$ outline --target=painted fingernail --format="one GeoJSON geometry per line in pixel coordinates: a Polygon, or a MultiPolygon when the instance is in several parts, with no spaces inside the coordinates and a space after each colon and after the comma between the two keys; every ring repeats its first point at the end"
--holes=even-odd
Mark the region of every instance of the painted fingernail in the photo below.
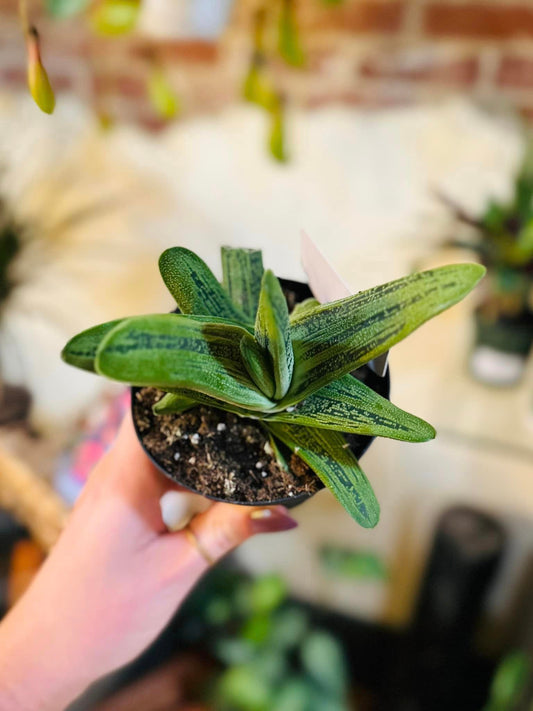
{"type": "Polygon", "coordinates": [[[253,533],[260,533],[282,531],[289,530],[295,528],[298,524],[287,512],[283,507],[277,507],[275,508],[263,508],[254,510],[250,515],[251,526],[253,533]]]}

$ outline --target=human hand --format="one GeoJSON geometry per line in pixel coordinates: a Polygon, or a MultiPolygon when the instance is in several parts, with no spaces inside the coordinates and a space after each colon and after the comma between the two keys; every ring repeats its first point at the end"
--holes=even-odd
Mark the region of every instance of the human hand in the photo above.
{"type": "Polygon", "coordinates": [[[189,591],[208,567],[207,558],[218,559],[253,534],[287,530],[297,525],[283,507],[257,508],[217,503],[191,521],[187,530],[170,534],[162,520],[159,500],[166,491],[177,488],[153,466],[140,447],[129,414],[125,419],[113,448],[103,457],[93,471],[60,538],[27,592],[0,625],[0,711],[60,711],[98,677],[128,662],[140,653],[163,628],[189,591]]]}

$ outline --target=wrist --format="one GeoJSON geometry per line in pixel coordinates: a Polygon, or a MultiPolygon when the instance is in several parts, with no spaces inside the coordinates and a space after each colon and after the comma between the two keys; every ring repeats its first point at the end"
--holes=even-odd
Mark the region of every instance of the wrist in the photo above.
{"type": "Polygon", "coordinates": [[[0,623],[0,711],[61,711],[85,689],[87,683],[79,677],[76,669],[69,668],[69,660],[58,657],[54,645],[54,634],[49,635],[38,627],[34,616],[24,614],[24,600],[0,623]]]}

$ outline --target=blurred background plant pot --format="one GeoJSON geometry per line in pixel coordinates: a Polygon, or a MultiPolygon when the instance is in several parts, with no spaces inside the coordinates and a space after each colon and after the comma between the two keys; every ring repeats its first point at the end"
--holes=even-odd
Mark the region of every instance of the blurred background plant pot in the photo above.
{"type": "Polygon", "coordinates": [[[515,173],[511,194],[503,199],[490,198],[480,215],[472,214],[446,196],[441,196],[465,231],[465,235],[455,236],[449,241],[451,245],[472,250],[487,268],[487,274],[482,287],[484,294],[480,305],[475,313],[475,345],[470,360],[470,369],[476,379],[492,385],[511,386],[521,379],[533,338],[533,140],[527,131],[525,145],[521,162],[515,173]]]}
{"type": "Polygon", "coordinates": [[[474,313],[475,325],[475,344],[470,363],[472,373],[478,380],[495,385],[512,385],[521,378],[533,339],[533,312],[531,308],[533,289],[533,280],[530,271],[503,267],[493,268],[489,267],[485,284],[486,296],[474,313]]]}
{"type": "MultiPolygon", "coordinates": [[[[135,407],[136,395],[141,388],[132,387],[131,407],[135,430],[141,445],[150,459],[165,475],[191,491],[213,500],[237,504],[257,506],[274,505],[283,505],[291,508],[300,504],[312,497],[317,492],[325,487],[321,481],[313,493],[302,493],[290,496],[287,491],[287,496],[274,499],[248,501],[236,500],[230,497],[221,497],[209,494],[191,487],[189,483],[177,478],[175,473],[169,471],[159,459],[147,447],[139,427],[138,414],[135,407]]],[[[390,376],[388,367],[383,377],[376,374],[368,365],[364,365],[352,374],[383,397],[390,398],[390,376]]],[[[284,279],[279,279],[286,296],[290,312],[298,302],[299,303],[313,296],[308,285],[300,282],[284,279]]],[[[359,459],[367,450],[375,438],[367,436],[351,434],[346,434],[345,437],[354,455],[359,459]]]]}

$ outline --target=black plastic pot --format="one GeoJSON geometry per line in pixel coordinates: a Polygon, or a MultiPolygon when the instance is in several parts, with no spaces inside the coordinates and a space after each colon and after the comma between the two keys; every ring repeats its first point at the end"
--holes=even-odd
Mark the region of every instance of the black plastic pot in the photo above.
{"type": "Polygon", "coordinates": [[[476,345],[482,345],[487,346],[503,353],[508,353],[518,355],[527,358],[533,342],[533,314],[525,312],[513,318],[504,316],[494,319],[487,318],[481,309],[477,309],[475,313],[476,345]]]}
{"type": "MultiPolygon", "coordinates": [[[[250,506],[260,506],[281,505],[291,508],[302,503],[314,495],[308,493],[271,500],[252,501],[235,501],[231,499],[207,495],[185,484],[169,473],[145,447],[136,421],[134,409],[135,395],[140,388],[132,386],[132,413],[135,430],[140,443],[150,460],[161,472],[187,490],[215,501],[250,506]]],[[[376,375],[366,364],[352,374],[383,397],[389,398],[390,392],[390,381],[389,368],[383,377],[376,375]]],[[[293,308],[295,304],[313,296],[308,285],[303,283],[284,279],[279,280],[286,294],[290,309],[293,308]]],[[[367,450],[375,438],[369,436],[346,434],[346,438],[354,455],[359,459],[367,450]]],[[[325,486],[320,482],[319,490],[325,486]]]]}

